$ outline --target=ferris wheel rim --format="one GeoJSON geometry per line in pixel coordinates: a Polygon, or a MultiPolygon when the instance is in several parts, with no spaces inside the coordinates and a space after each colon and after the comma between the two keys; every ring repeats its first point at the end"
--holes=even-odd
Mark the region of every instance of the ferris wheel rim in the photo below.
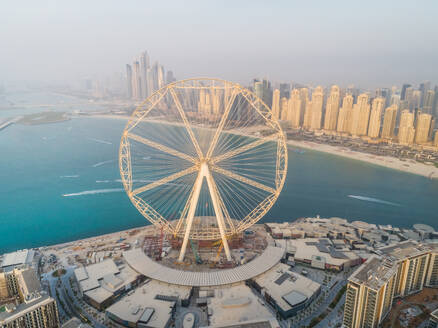
{"type": "MultiPolygon", "coordinates": [[[[277,147],[277,165],[280,160],[283,168],[277,168],[275,184],[275,189],[271,188],[269,195],[260,203],[244,218],[232,218],[238,222],[233,231],[226,231],[226,235],[230,235],[242,232],[257,222],[266,214],[276,201],[284,185],[287,172],[288,157],[286,139],[283,131],[278,121],[273,117],[272,112],[268,106],[251,91],[243,87],[237,83],[215,78],[200,77],[181,80],[166,85],[156,91],[137,106],[126,125],[121,140],[119,151],[119,165],[123,186],[130,200],[140,213],[152,224],[162,226],[169,233],[181,237],[185,232],[180,228],[184,218],[182,216],[177,220],[171,221],[165,218],[155,209],[140,197],[135,196],[142,190],[132,190],[132,171],[130,159],[130,144],[129,140],[134,136],[128,131],[132,130],[136,122],[141,122],[154,107],[153,102],[150,106],[148,111],[144,109],[151,100],[158,97],[159,101],[155,101],[155,105],[162,99],[167,92],[172,92],[175,88],[179,88],[186,83],[197,81],[219,82],[231,88],[237,88],[254,110],[256,110],[265,120],[272,127],[277,131],[276,137],[277,147]],[[262,109],[254,105],[256,103],[260,104],[262,109]]],[[[219,233],[216,228],[210,231],[202,230],[196,230],[196,228],[191,231],[191,239],[215,240],[221,238],[219,233]]],[[[195,160],[191,170],[188,169],[187,172],[195,172],[199,165],[195,160]]],[[[208,86],[192,86],[191,88],[195,89],[208,88],[208,86]]],[[[230,173],[222,169],[218,172],[226,175],[230,173]]],[[[244,179],[234,175],[233,179],[244,179]]],[[[187,158],[189,161],[194,159],[187,158]]]]}

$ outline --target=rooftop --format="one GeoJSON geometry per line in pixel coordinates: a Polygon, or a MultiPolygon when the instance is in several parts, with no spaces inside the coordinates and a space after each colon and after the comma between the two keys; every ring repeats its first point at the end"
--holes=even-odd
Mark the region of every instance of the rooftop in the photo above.
{"type": "MultiPolygon", "coordinates": [[[[214,293],[214,297],[209,298],[208,310],[211,314],[210,321],[210,327],[238,327],[248,321],[269,322],[269,320],[273,318],[269,310],[261,303],[256,295],[254,295],[250,288],[243,283],[231,287],[215,289],[214,293]]],[[[259,327],[271,327],[262,325],[259,327]]]]}
{"type": "Polygon", "coordinates": [[[117,267],[112,258],[104,261],[84,267],[82,267],[75,269],[75,274],[83,293],[98,303],[101,303],[112,296],[117,291],[124,286],[129,285],[136,280],[138,275],[134,270],[129,267],[117,267]]]}
{"type": "Polygon", "coordinates": [[[38,298],[35,298],[31,301],[26,303],[22,303],[14,307],[14,308],[11,312],[5,311],[0,313],[0,326],[2,327],[6,325],[10,322],[23,315],[23,314],[34,310],[41,306],[48,304],[55,300],[48,295],[41,292],[38,298]]]}
{"type": "Polygon", "coordinates": [[[136,289],[134,293],[126,296],[116,303],[107,308],[107,313],[120,319],[135,324],[141,320],[144,325],[146,322],[148,327],[165,327],[171,316],[171,312],[176,302],[170,298],[175,298],[185,299],[189,297],[191,288],[179,286],[172,286],[154,281],[151,281],[136,289]],[[170,297],[168,300],[158,299],[157,295],[167,296],[170,297]]]}
{"type": "Polygon", "coordinates": [[[291,239],[287,240],[287,251],[295,253],[295,258],[300,259],[312,259],[312,257],[317,256],[324,259],[327,264],[334,265],[338,266],[343,264],[352,260],[357,260],[358,256],[353,252],[346,248],[340,248],[341,244],[334,245],[330,240],[326,239],[308,238],[304,239],[291,239]]]}
{"type": "Polygon", "coordinates": [[[214,271],[198,272],[194,272],[179,270],[167,267],[154,261],[150,258],[139,248],[124,252],[123,255],[128,264],[136,271],[150,278],[171,284],[189,286],[215,286],[235,283],[250,279],[267,271],[279,262],[284,254],[284,249],[272,246],[268,246],[262,254],[246,264],[230,269],[226,269],[214,271]]]}
{"type": "Polygon", "coordinates": [[[24,250],[20,250],[15,252],[4,254],[3,259],[1,263],[1,267],[4,268],[26,264],[31,265],[33,260],[34,255],[34,251],[25,249],[24,250]]]}
{"type": "Polygon", "coordinates": [[[429,250],[424,246],[413,240],[408,240],[391,246],[385,247],[379,249],[380,252],[385,255],[390,256],[396,260],[400,261],[409,258],[415,257],[429,252],[429,250]]]}
{"type": "Polygon", "coordinates": [[[284,311],[287,311],[310,298],[320,289],[320,284],[297,273],[289,271],[289,266],[281,263],[280,263],[265,273],[259,276],[254,279],[257,284],[266,290],[266,291],[284,311]]]}
{"type": "Polygon", "coordinates": [[[386,284],[389,279],[396,274],[397,270],[396,263],[379,257],[374,255],[372,256],[363,264],[350,276],[349,281],[359,284],[363,284],[368,287],[374,290],[377,290],[385,284],[386,284]]]}

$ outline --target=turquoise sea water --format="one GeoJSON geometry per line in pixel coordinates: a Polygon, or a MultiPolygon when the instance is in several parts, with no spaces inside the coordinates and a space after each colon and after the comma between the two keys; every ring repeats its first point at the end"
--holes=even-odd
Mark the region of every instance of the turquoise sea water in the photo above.
{"type": "MultiPolygon", "coordinates": [[[[55,124],[32,126],[13,125],[0,132],[0,253],[21,248],[48,245],[148,224],[135,209],[121,188],[117,159],[120,136],[125,124],[124,120],[90,118],[86,117],[55,124]]],[[[358,219],[368,222],[406,227],[418,222],[427,223],[438,229],[438,181],[332,155],[312,151],[298,152],[291,149],[289,153],[289,167],[285,186],[278,200],[264,219],[277,220],[292,220],[299,217],[319,215],[323,217],[338,216],[351,220],[358,219]]],[[[1,113],[0,117],[22,114],[15,110],[1,113]]],[[[81,108],[74,106],[70,110],[96,107],[84,103],[81,108]]],[[[26,113],[44,110],[24,109],[26,113]]],[[[60,97],[63,103],[70,98],[60,97]]]]}

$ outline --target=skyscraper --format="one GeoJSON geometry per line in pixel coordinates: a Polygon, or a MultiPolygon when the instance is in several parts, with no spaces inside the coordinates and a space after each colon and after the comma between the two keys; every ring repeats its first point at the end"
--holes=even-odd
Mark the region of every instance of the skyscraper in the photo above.
{"type": "Polygon", "coordinates": [[[142,90],[142,94],[144,98],[147,98],[150,94],[149,95],[148,80],[147,76],[150,66],[150,62],[149,57],[146,51],[140,55],[140,61],[139,59],[140,65],[142,90]]]}
{"type": "Polygon", "coordinates": [[[339,111],[337,126],[337,131],[345,133],[350,131],[351,124],[351,120],[353,104],[354,100],[352,94],[348,94],[344,96],[342,106],[339,111]]]}
{"type": "Polygon", "coordinates": [[[280,117],[280,91],[279,89],[275,89],[273,92],[272,101],[272,106],[271,108],[273,117],[274,117],[277,119],[281,118],[280,117]]]}
{"type": "Polygon", "coordinates": [[[162,88],[164,85],[164,69],[162,65],[161,65],[157,62],[155,62],[152,68],[153,84],[153,90],[155,91],[162,88]]]}
{"type": "Polygon", "coordinates": [[[415,135],[414,121],[414,117],[415,118],[413,113],[406,109],[402,111],[400,119],[400,122],[398,136],[399,143],[405,145],[409,145],[413,144],[415,135]]]}
{"type": "Polygon", "coordinates": [[[392,263],[388,262],[386,263],[376,256],[372,256],[353,273],[348,280],[344,310],[344,314],[343,325],[347,328],[360,328],[364,327],[375,328],[379,326],[391,308],[394,295],[394,291],[397,274],[397,267],[392,263]]]}
{"type": "Polygon", "coordinates": [[[133,98],[138,100],[142,98],[142,91],[141,74],[140,65],[139,61],[135,61],[133,64],[133,73],[132,84],[133,98]]]}
{"type": "Polygon", "coordinates": [[[417,118],[416,131],[415,142],[418,144],[424,144],[428,142],[429,140],[431,125],[432,121],[432,117],[430,114],[424,113],[420,113],[417,118]]]}
{"type": "Polygon", "coordinates": [[[364,93],[358,96],[357,103],[353,107],[351,125],[350,133],[354,136],[362,136],[367,134],[370,112],[370,106],[368,102],[368,95],[364,93]]]}
{"type": "Polygon", "coordinates": [[[384,98],[380,97],[373,99],[370,117],[370,119],[368,131],[368,136],[372,138],[378,138],[380,134],[381,122],[382,113],[384,108],[385,100],[384,98]]]}
{"type": "Polygon", "coordinates": [[[132,87],[133,85],[132,81],[133,79],[132,72],[132,68],[128,63],[126,66],[126,72],[127,90],[127,96],[128,98],[132,98],[133,96],[133,91],[132,87]]]}
{"type": "Polygon", "coordinates": [[[422,107],[424,112],[430,114],[434,114],[433,110],[435,95],[435,91],[433,90],[428,90],[425,95],[422,107]]]}
{"type": "Polygon", "coordinates": [[[280,86],[280,98],[284,98],[282,97],[289,98],[290,96],[290,84],[288,83],[281,83],[280,86]]]}
{"type": "Polygon", "coordinates": [[[409,84],[403,84],[401,91],[400,98],[401,100],[405,100],[406,90],[408,88],[412,86],[409,84]]]}
{"type": "Polygon", "coordinates": [[[396,123],[397,113],[397,106],[395,105],[391,105],[390,107],[386,108],[384,116],[382,132],[382,138],[385,138],[390,139],[394,137],[394,132],[396,123]]]}
{"type": "Polygon", "coordinates": [[[166,77],[166,83],[168,84],[173,82],[177,80],[175,78],[172,71],[170,69],[168,72],[167,70],[166,77]]]}
{"type": "Polygon", "coordinates": [[[282,97],[280,101],[280,113],[281,120],[288,120],[288,99],[286,97],[282,97]]]}
{"type": "Polygon", "coordinates": [[[311,117],[311,119],[310,128],[313,130],[317,130],[321,129],[322,114],[324,98],[324,94],[322,86],[319,86],[313,91],[312,96],[311,117]]]}
{"type": "Polygon", "coordinates": [[[331,89],[330,94],[327,100],[325,116],[324,125],[324,129],[327,130],[336,130],[337,124],[338,115],[340,100],[340,88],[336,85],[335,85],[331,87],[331,89]]]}
{"type": "Polygon", "coordinates": [[[300,92],[298,89],[294,89],[288,103],[288,112],[290,113],[288,117],[288,120],[290,120],[291,126],[294,128],[298,128],[301,126],[302,118],[304,110],[303,102],[301,99],[300,92]]]}
{"type": "Polygon", "coordinates": [[[431,86],[431,82],[429,81],[425,81],[419,85],[419,90],[421,94],[421,96],[420,107],[422,108],[424,107],[424,103],[427,92],[430,90],[431,86]]]}
{"type": "Polygon", "coordinates": [[[265,79],[262,81],[260,81],[256,79],[254,79],[254,91],[257,97],[259,98],[268,106],[272,105],[272,93],[271,86],[270,82],[265,79]]]}

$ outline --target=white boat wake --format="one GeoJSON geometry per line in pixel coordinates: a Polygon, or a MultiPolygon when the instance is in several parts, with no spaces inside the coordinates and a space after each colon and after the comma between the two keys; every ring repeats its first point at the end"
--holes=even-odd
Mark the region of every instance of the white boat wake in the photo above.
{"type": "Polygon", "coordinates": [[[124,189],[120,188],[114,188],[110,189],[106,189],[90,190],[75,193],[65,194],[61,195],[64,197],[72,197],[77,196],[90,195],[107,193],[120,192],[124,191],[124,189]]]}
{"type": "Polygon", "coordinates": [[[80,176],[78,175],[62,175],[64,176],[60,176],[60,178],[77,178],[80,176]]]}
{"type": "Polygon", "coordinates": [[[402,206],[399,204],[387,201],[374,198],[370,197],[355,195],[348,195],[348,197],[364,201],[372,202],[377,203],[394,206],[402,206]]]}
{"type": "Polygon", "coordinates": [[[95,163],[97,164],[92,165],[92,167],[98,167],[105,164],[110,163],[115,161],[114,158],[113,160],[109,160],[101,162],[95,163]]]}
{"type": "Polygon", "coordinates": [[[92,138],[88,138],[89,140],[104,144],[112,145],[112,143],[108,141],[98,139],[92,138]]]}

